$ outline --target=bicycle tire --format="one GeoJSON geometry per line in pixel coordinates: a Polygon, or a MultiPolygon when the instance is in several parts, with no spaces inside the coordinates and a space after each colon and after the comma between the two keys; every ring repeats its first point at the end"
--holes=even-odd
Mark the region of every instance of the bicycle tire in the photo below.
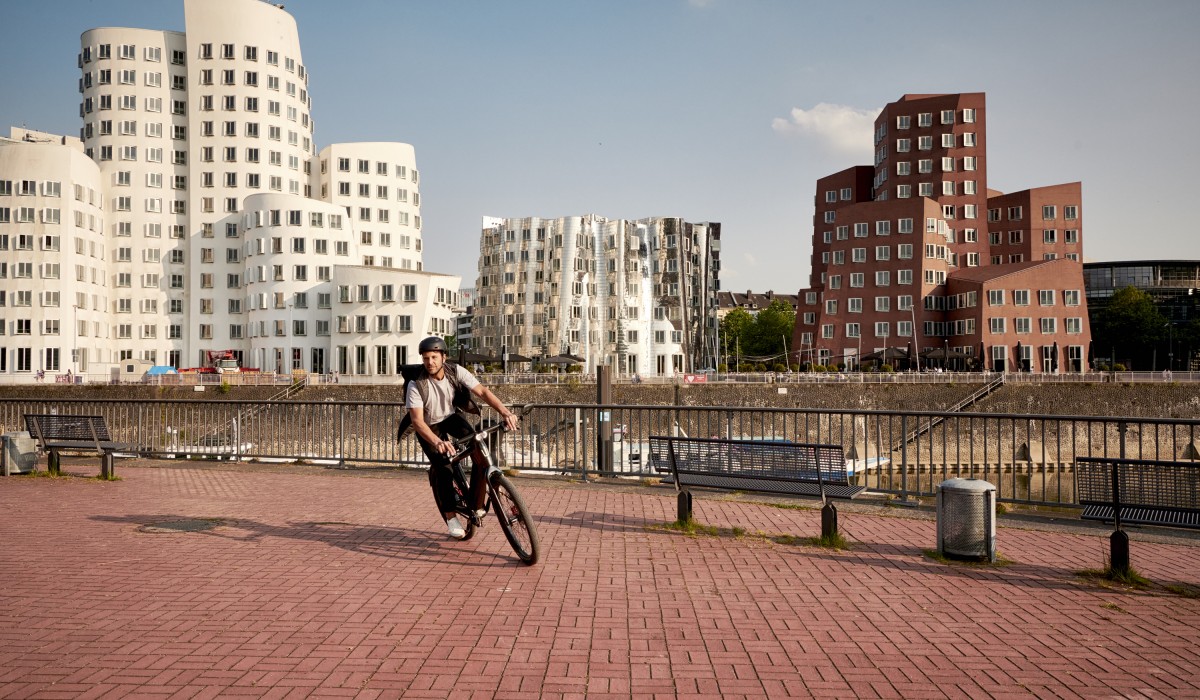
{"type": "MultiPolygon", "coordinates": [[[[469,491],[467,485],[466,478],[461,461],[453,464],[453,482],[456,498],[456,502],[466,504],[469,491]]],[[[460,513],[458,518],[464,529],[465,535],[459,541],[466,541],[471,539],[475,533],[476,527],[472,519],[467,515],[460,513]]]]}
{"type": "Polygon", "coordinates": [[[492,503],[502,530],[517,556],[526,565],[536,564],[540,556],[540,545],[536,529],[523,499],[507,477],[498,471],[491,477],[492,503]]]}

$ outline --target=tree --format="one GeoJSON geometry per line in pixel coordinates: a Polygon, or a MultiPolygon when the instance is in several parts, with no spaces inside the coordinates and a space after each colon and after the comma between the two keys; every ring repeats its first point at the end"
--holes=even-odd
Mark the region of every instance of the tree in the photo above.
{"type": "Polygon", "coordinates": [[[721,349],[723,355],[732,358],[735,363],[737,352],[748,353],[747,337],[750,329],[755,323],[754,317],[742,308],[734,308],[720,321],[721,349]]]}
{"type": "Polygon", "coordinates": [[[763,357],[782,356],[785,351],[785,344],[791,341],[795,325],[795,313],[791,306],[782,300],[776,299],[767,308],[762,310],[755,316],[741,308],[735,308],[722,319],[720,326],[722,349],[722,355],[731,357],[740,351],[741,356],[763,357]]]}
{"type": "Polygon", "coordinates": [[[780,299],[776,299],[765,309],[759,312],[749,332],[750,355],[769,356],[782,355],[785,351],[785,343],[790,341],[795,327],[795,312],[791,306],[780,299]]]}
{"type": "Polygon", "coordinates": [[[1093,329],[1094,352],[1101,356],[1112,350],[1116,354],[1113,360],[1119,362],[1129,360],[1131,369],[1150,369],[1156,343],[1168,339],[1167,320],[1159,310],[1149,294],[1132,286],[1128,286],[1114,293],[1107,304],[1097,316],[1093,329]]]}

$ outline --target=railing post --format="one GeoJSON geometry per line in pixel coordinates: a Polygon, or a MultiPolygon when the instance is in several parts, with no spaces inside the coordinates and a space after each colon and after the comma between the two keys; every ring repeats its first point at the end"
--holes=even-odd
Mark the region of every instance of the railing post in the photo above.
{"type": "Polygon", "coordinates": [[[338,453],[340,456],[340,461],[339,466],[344,466],[346,458],[345,439],[345,405],[339,404],[338,409],[338,453]]]}
{"type": "Polygon", "coordinates": [[[907,469],[908,464],[907,459],[908,432],[907,427],[907,415],[901,415],[901,431],[904,441],[901,446],[901,491],[902,489],[901,502],[908,503],[907,469]]]}

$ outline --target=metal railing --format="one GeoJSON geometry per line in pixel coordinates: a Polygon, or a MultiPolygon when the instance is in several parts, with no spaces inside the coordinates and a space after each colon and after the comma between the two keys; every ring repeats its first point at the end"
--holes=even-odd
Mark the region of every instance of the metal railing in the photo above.
{"type": "MultiPolygon", "coordinates": [[[[1107,383],[1130,384],[1155,383],[1200,383],[1200,372],[1088,372],[1084,373],[968,372],[851,372],[749,372],[709,373],[663,377],[627,376],[615,377],[614,382],[622,384],[638,383],[655,385],[692,383],[686,377],[703,377],[705,383],[776,384],[819,384],[838,383],[881,384],[953,384],[966,383],[987,384],[1002,376],[1005,383],[1039,384],[1058,383],[1107,383]]],[[[140,384],[170,386],[289,386],[302,377],[305,385],[349,385],[353,386],[396,385],[403,381],[399,375],[364,375],[257,372],[220,374],[192,373],[145,376],[121,375],[115,380],[108,374],[84,374],[71,376],[74,384],[140,384]]],[[[511,372],[507,373],[481,373],[477,375],[487,385],[506,384],[561,385],[595,384],[595,375],[578,373],[550,373],[511,372]]],[[[0,385],[65,384],[67,377],[65,373],[46,374],[40,381],[34,373],[0,373],[0,385]]]]}
{"type": "MultiPolygon", "coordinates": [[[[941,480],[957,477],[982,478],[996,484],[1002,501],[1046,505],[1075,505],[1074,463],[1081,456],[1123,457],[1158,460],[1199,459],[1200,420],[940,412],[571,404],[532,406],[519,431],[505,437],[501,453],[506,469],[559,474],[640,478],[663,476],[649,470],[649,439],[652,434],[840,444],[846,449],[848,467],[863,486],[904,499],[932,496],[941,480]]],[[[132,454],[158,458],[293,461],[323,465],[372,464],[424,466],[425,459],[412,434],[397,442],[396,429],[404,409],[393,403],[320,401],[152,400],[0,400],[0,426],[5,431],[23,430],[24,413],[96,414],[105,416],[115,441],[132,444],[132,454]]]]}

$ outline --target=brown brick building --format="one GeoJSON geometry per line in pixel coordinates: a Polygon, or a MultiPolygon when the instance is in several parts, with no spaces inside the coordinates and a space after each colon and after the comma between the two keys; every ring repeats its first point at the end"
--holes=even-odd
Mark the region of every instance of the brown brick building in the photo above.
{"type": "Polygon", "coordinates": [[[1080,183],[1071,183],[1006,194],[988,189],[986,178],[986,111],[983,93],[942,95],[908,95],[885,107],[875,122],[875,165],[855,166],[821,179],[817,182],[810,287],[801,291],[794,345],[798,360],[855,367],[862,356],[888,347],[915,348],[935,364],[1003,371],[1085,371],[1090,335],[1082,275],[1082,215],[1080,183]]]}

